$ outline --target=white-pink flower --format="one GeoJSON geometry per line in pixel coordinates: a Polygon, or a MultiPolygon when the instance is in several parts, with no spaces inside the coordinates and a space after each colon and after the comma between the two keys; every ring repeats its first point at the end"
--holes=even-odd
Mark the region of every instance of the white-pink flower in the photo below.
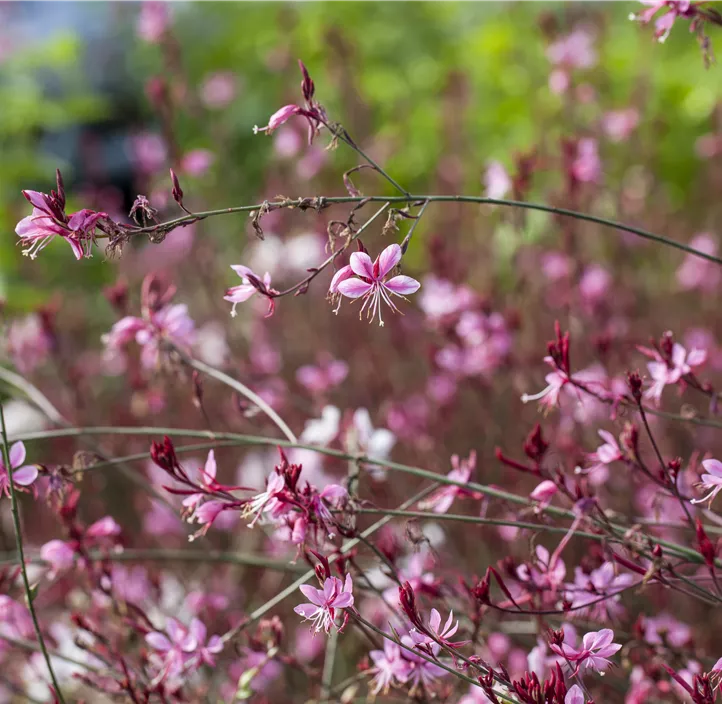
{"type": "Polygon", "coordinates": [[[232,318],[236,316],[236,304],[249,300],[254,294],[259,293],[270,292],[271,276],[269,272],[265,273],[262,279],[255,274],[250,268],[242,265],[232,265],[231,268],[242,278],[243,284],[227,289],[223,300],[233,303],[231,314],[232,318]]]}
{"type": "Polygon", "coordinates": [[[332,294],[338,293],[350,299],[364,298],[365,301],[361,309],[360,314],[367,310],[367,318],[371,320],[378,315],[379,325],[383,326],[381,306],[384,302],[395,312],[399,312],[390,295],[402,298],[416,292],[420,287],[420,282],[408,276],[398,275],[386,281],[386,277],[399,263],[402,257],[401,247],[396,243],[385,248],[374,262],[365,252],[354,252],[350,258],[350,264],[340,269],[333,277],[329,290],[332,294]]]}
{"type": "Polygon", "coordinates": [[[722,462],[715,459],[703,460],[702,464],[707,473],[701,475],[701,482],[695,486],[709,492],[700,499],[692,499],[691,503],[695,504],[709,502],[710,505],[720,491],[722,491],[722,462]]]}
{"type": "Polygon", "coordinates": [[[295,606],[294,611],[305,619],[313,622],[314,629],[317,633],[324,630],[327,634],[335,623],[336,611],[353,606],[354,600],[352,592],[353,584],[351,575],[347,574],[344,582],[335,577],[329,577],[325,580],[323,589],[317,589],[309,585],[301,585],[300,590],[311,602],[295,606]]]}
{"type": "Polygon", "coordinates": [[[645,393],[645,397],[653,400],[658,406],[665,385],[675,384],[685,375],[690,373],[693,367],[703,364],[706,360],[707,354],[705,350],[693,349],[688,352],[680,343],[674,343],[672,350],[670,365],[656,353],[656,360],[647,364],[648,370],[652,379],[652,383],[645,393]]]}
{"type": "MultiPolygon", "coordinates": [[[[470,493],[466,489],[457,485],[448,485],[434,492],[429,498],[419,502],[418,506],[422,510],[432,509],[434,513],[442,514],[446,513],[449,509],[457,496],[470,493]]],[[[451,458],[452,469],[447,476],[448,479],[465,484],[469,482],[472,473],[476,466],[476,452],[472,450],[468,459],[460,459],[458,455],[453,455],[451,458]]]]}
{"type": "MultiPolygon", "coordinates": [[[[24,444],[20,441],[13,444],[9,450],[9,460],[12,471],[12,476],[13,484],[16,489],[28,487],[34,483],[38,475],[38,471],[37,467],[30,465],[22,466],[26,458],[26,450],[24,444]]],[[[10,495],[10,480],[8,470],[4,463],[3,456],[0,452],[0,496],[4,493],[9,499],[10,495]]]]}
{"type": "MultiPolygon", "coordinates": [[[[211,449],[208,454],[206,462],[203,468],[198,469],[199,480],[202,487],[210,491],[214,488],[217,470],[217,464],[215,458],[214,450],[211,449]]],[[[200,492],[188,495],[182,502],[183,505],[192,511],[197,505],[206,495],[204,492],[200,492]]]]}
{"type": "Polygon", "coordinates": [[[604,672],[611,663],[608,659],[622,648],[621,644],[613,643],[614,632],[610,629],[603,629],[597,632],[589,632],[584,635],[581,648],[575,648],[565,643],[561,645],[551,644],[550,649],[572,663],[576,663],[575,673],[582,672],[586,669],[592,669],[600,673],[604,672]]]}
{"type": "MultiPolygon", "coordinates": [[[[556,369],[545,377],[547,385],[541,392],[531,395],[527,394],[523,394],[521,398],[522,403],[526,403],[530,401],[539,400],[540,405],[548,409],[558,405],[560,393],[562,389],[569,381],[568,376],[555,368],[556,369]]],[[[548,356],[543,360],[552,366],[556,366],[552,358],[548,356]]]]}

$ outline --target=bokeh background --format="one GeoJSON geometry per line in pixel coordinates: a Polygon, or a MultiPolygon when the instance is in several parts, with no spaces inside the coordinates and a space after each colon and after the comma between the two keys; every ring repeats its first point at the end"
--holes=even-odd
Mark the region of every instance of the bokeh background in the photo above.
{"type": "MultiPolygon", "coordinates": [[[[130,3],[0,3],[0,306],[5,360],[27,375],[75,425],[152,424],[269,433],[274,429],[226,391],[209,383],[200,414],[188,376],[116,366],[104,356],[101,339],[123,311],[138,315],[141,281],[152,272],[175,284],[198,327],[197,356],[235,375],[264,396],[298,432],[329,403],[342,410],[340,438],[347,438],[354,409],[367,408],[373,425],[394,433],[393,459],[446,473],[452,453],[478,452],[477,480],[528,493],[535,484],[497,463],[494,448],[519,457],[524,438],[541,416],[519,396],[543,389],[545,344],[557,319],[572,332],[574,369],[602,360],[609,378],[646,365],[636,346],[671,329],[679,339],[709,351],[705,377],[715,382],[721,369],[718,272],[675,251],[596,225],[511,209],[450,204],[429,206],[404,259],[404,271],[422,280],[422,291],[381,329],[361,321],[347,303],[336,317],[325,299],[328,277],[320,277],[305,296],[281,299],[275,316],[266,320],[263,300],[241,304],[234,320],[222,295],[239,281],[228,266],[242,263],[272,274],[275,285],[292,285],[326,256],[327,225],[348,210],[272,213],[262,221],[267,239],[258,241],[245,215],[217,217],[172,232],[161,245],[135,238],[118,258],[75,261],[63,242],[47,247],[35,262],[22,257],[13,228],[29,211],[20,189],[51,190],[56,167],[65,177],[70,212],[87,206],[124,221],[137,194],[146,194],[165,220],[180,214],[170,195],[169,167],[175,167],[192,210],[256,203],[277,196],[346,195],[341,175],[359,161],[344,145],[329,151],[323,134],[309,147],[303,123],[290,122],[270,137],[253,133],[281,105],[300,100],[297,59],[302,58],[316,83],[316,98],[410,192],[479,195],[487,193],[489,167],[496,161],[515,179],[519,197],[605,216],[715,251],[722,216],[722,84],[718,67],[707,68],[694,36],[680,23],[663,45],[654,41],[653,30],[628,19],[635,3],[175,3],[164,8],[130,3]],[[345,380],[322,390],[304,384],[297,370],[332,358],[348,364],[345,380]],[[484,317],[483,341],[489,356],[464,358],[480,341],[457,326],[464,296],[484,317]],[[593,150],[585,162],[580,143],[593,150]]],[[[184,528],[119,475],[108,472],[85,478],[82,513],[91,521],[109,512],[126,528],[129,545],[187,546],[184,528]]],[[[594,421],[607,422],[604,410],[571,408],[545,426],[554,461],[570,470],[598,445],[594,421]]],[[[484,529],[482,551],[477,533],[446,527],[447,553],[469,575],[499,557],[497,529],[484,529]]],[[[664,452],[685,457],[719,447],[718,432],[657,424],[664,452]]],[[[221,476],[259,485],[274,464],[266,453],[220,450],[221,476]]],[[[622,512],[653,511],[654,499],[617,474],[599,487],[622,512]]],[[[208,536],[206,545],[244,550],[287,550],[230,525],[208,536]]],[[[372,482],[362,488],[367,499],[391,507],[411,495],[413,481],[372,482]]],[[[76,443],[33,444],[34,457],[51,464],[70,463],[76,443]]],[[[281,583],[273,573],[257,582],[243,573],[236,582],[239,594],[271,596],[281,583]]],[[[31,547],[55,536],[54,517],[39,513],[28,528],[31,547]]],[[[310,474],[330,479],[344,476],[346,464],[305,456],[310,474]]],[[[122,455],[147,450],[147,439],[104,439],[104,453],[122,455]]],[[[15,433],[45,425],[29,409],[15,405],[9,419],[15,433]]],[[[394,194],[387,183],[365,171],[353,178],[364,194],[394,194]]],[[[501,552],[525,558],[530,546],[507,528],[501,552]]],[[[211,565],[183,571],[187,584],[224,577],[211,565]]],[[[378,227],[362,239],[373,256],[391,241],[378,227]]],[[[346,649],[339,672],[353,672],[355,657],[346,649]]],[[[707,411],[704,399],[683,409],[688,415],[707,411]]],[[[5,526],[1,546],[12,550],[12,532],[5,526]]],[[[682,403],[668,390],[672,411],[682,403]]],[[[162,481],[140,462],[152,482],[162,481]]]]}

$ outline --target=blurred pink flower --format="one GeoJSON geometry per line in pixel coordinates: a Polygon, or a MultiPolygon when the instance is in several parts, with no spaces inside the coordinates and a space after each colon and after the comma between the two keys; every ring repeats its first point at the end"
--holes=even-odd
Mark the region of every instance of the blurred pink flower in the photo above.
{"type": "Polygon", "coordinates": [[[368,307],[367,317],[371,320],[378,314],[379,326],[384,325],[381,315],[382,303],[386,303],[394,312],[399,312],[389,294],[402,298],[416,292],[420,287],[420,283],[409,276],[398,275],[385,282],[385,278],[399,263],[402,256],[401,247],[396,243],[385,248],[374,262],[365,252],[356,252],[351,255],[349,264],[338,271],[333,278],[329,289],[331,293],[338,293],[351,299],[364,298],[365,302],[361,309],[360,314],[368,307]]]}
{"type": "Polygon", "coordinates": [[[711,504],[722,489],[722,462],[715,459],[707,459],[702,462],[702,465],[706,471],[701,477],[701,482],[695,485],[697,487],[709,493],[699,499],[693,499],[691,503],[696,504],[703,503],[707,503],[711,504]]]}
{"type": "Polygon", "coordinates": [[[571,276],[573,263],[569,256],[561,252],[548,252],[543,255],[541,261],[541,267],[543,272],[547,279],[555,282],[571,276]]]}
{"type": "Polygon", "coordinates": [[[568,35],[559,39],[547,48],[547,57],[555,68],[551,73],[549,79],[549,86],[551,91],[556,94],[566,93],[571,81],[571,72],[575,69],[585,69],[592,68],[597,62],[597,55],[593,46],[594,38],[590,32],[583,28],[577,28],[568,35]]]}
{"type": "Polygon", "coordinates": [[[300,586],[301,591],[311,602],[295,606],[294,611],[305,619],[312,621],[316,634],[322,630],[328,634],[332,626],[338,627],[335,622],[337,611],[351,607],[354,603],[354,598],[352,593],[353,585],[351,575],[347,574],[344,582],[335,577],[328,577],[324,582],[323,589],[318,589],[306,584],[300,586]]]}
{"type": "Polygon", "coordinates": [[[664,9],[669,10],[655,20],[655,37],[661,44],[667,39],[675,22],[678,17],[690,18],[695,16],[696,10],[690,0],[640,0],[641,3],[648,6],[649,8],[637,14],[630,15],[630,19],[639,21],[643,24],[649,23],[658,11],[664,9]]]}
{"type": "Polygon", "coordinates": [[[74,565],[75,557],[75,551],[71,545],[64,541],[56,539],[48,542],[43,545],[40,550],[40,556],[42,560],[49,563],[50,567],[50,576],[51,578],[63,571],[70,568],[74,565]]]}
{"type": "MultiPolygon", "coordinates": [[[[198,469],[199,485],[209,492],[213,491],[217,485],[216,479],[217,465],[215,458],[214,450],[210,449],[204,467],[198,469]]],[[[196,493],[188,495],[182,502],[182,505],[191,512],[206,496],[205,492],[203,493],[196,493]]]]}
{"type": "Polygon", "coordinates": [[[6,341],[8,354],[18,371],[22,374],[30,373],[47,359],[52,349],[52,340],[38,315],[29,315],[21,320],[14,320],[8,328],[6,341]]]}
{"type": "MultiPolygon", "coordinates": [[[[127,145],[130,157],[133,163],[139,170],[142,174],[153,174],[165,167],[167,159],[167,151],[165,143],[162,137],[155,133],[145,131],[136,134],[128,138],[127,145]]],[[[153,203],[159,202],[157,198],[153,197],[151,193],[153,203]]]]}
{"type": "Polygon", "coordinates": [[[591,183],[599,181],[602,172],[601,168],[601,164],[598,153],[597,142],[595,138],[583,138],[578,141],[576,156],[571,166],[572,174],[577,181],[584,183],[591,183]]]}
{"type": "MultiPolygon", "coordinates": [[[[716,263],[706,260],[688,253],[676,273],[677,282],[681,289],[686,290],[698,289],[702,291],[712,292],[718,287],[722,273],[716,263]]],[[[718,252],[718,246],[716,240],[708,233],[697,234],[689,243],[689,246],[708,255],[717,256],[718,252]]]]}
{"type": "Polygon", "coordinates": [[[671,360],[669,364],[659,356],[655,350],[650,353],[655,357],[655,361],[647,363],[647,367],[653,381],[650,387],[645,391],[644,396],[653,400],[659,406],[664,386],[675,384],[685,375],[691,373],[693,367],[699,366],[705,362],[707,354],[704,350],[693,349],[688,352],[680,343],[674,343],[672,350],[671,360]]]}
{"type": "MultiPolygon", "coordinates": [[[[448,485],[439,489],[428,498],[418,503],[419,509],[424,510],[432,509],[434,513],[443,514],[447,512],[457,497],[472,494],[462,486],[448,485]]],[[[476,452],[472,450],[467,459],[461,459],[456,454],[451,457],[452,469],[447,476],[448,479],[467,484],[470,480],[471,476],[476,467],[476,452]]]]}
{"type": "MultiPolygon", "coordinates": [[[[523,394],[521,398],[522,403],[539,400],[542,407],[549,409],[559,404],[559,397],[562,389],[569,381],[568,377],[561,371],[556,370],[546,375],[545,380],[547,385],[543,390],[534,395],[523,394]]],[[[552,366],[555,366],[551,357],[545,357],[543,360],[552,366]]]]}
{"type": "Polygon", "coordinates": [[[170,3],[147,0],[141,3],[136,29],[139,37],[150,43],[156,43],[160,41],[170,25],[170,3]]]}
{"type": "Polygon", "coordinates": [[[370,671],[375,675],[371,692],[374,696],[380,693],[385,694],[392,685],[400,686],[407,682],[412,668],[411,662],[403,657],[400,646],[389,639],[384,638],[383,643],[383,650],[372,650],[369,654],[374,664],[370,671]]]}
{"type": "Polygon", "coordinates": [[[590,479],[593,485],[599,486],[604,483],[608,477],[608,466],[616,461],[622,460],[624,456],[619,446],[615,437],[607,431],[603,430],[598,430],[598,434],[606,442],[597,448],[596,452],[588,454],[587,459],[591,464],[583,472],[591,475],[590,479]]]}
{"type": "Polygon", "coordinates": [[[237,78],[233,73],[229,72],[221,71],[212,74],[206,77],[201,86],[200,91],[201,100],[206,107],[210,109],[221,109],[227,106],[234,100],[237,90],[237,78]]]}
{"type": "Polygon", "coordinates": [[[585,270],[579,282],[579,291],[584,303],[589,306],[593,306],[601,301],[606,297],[612,283],[612,276],[605,268],[599,265],[593,264],[585,270]]]}
{"type": "Polygon", "coordinates": [[[574,684],[568,691],[566,695],[565,694],[564,704],[585,704],[585,698],[582,690],[578,685],[574,684]]]}
{"type": "MultiPolygon", "coordinates": [[[[271,287],[271,276],[267,271],[261,280],[250,268],[242,265],[232,265],[231,268],[242,278],[243,284],[227,289],[223,299],[233,303],[231,314],[232,318],[237,315],[236,308],[237,304],[248,300],[256,293],[263,295],[274,293],[274,291],[271,287]]],[[[272,315],[274,304],[273,298],[269,294],[269,311],[268,315],[272,315]]]]}
{"type": "Polygon", "coordinates": [[[556,484],[550,480],[543,480],[531,493],[529,498],[539,503],[535,506],[537,511],[540,511],[550,505],[552,499],[559,490],[556,484]]]}
{"type": "Polygon", "coordinates": [[[512,187],[512,182],[508,173],[502,164],[497,161],[491,161],[488,166],[484,176],[485,196],[494,200],[503,199],[512,187]]]}
{"type": "Polygon", "coordinates": [[[309,392],[314,393],[323,394],[344,381],[348,374],[348,366],[346,362],[328,357],[324,357],[317,366],[311,365],[305,365],[297,369],[296,374],[297,381],[305,387],[309,392]]]}
{"type": "MultiPolygon", "coordinates": [[[[30,465],[23,465],[26,458],[26,450],[23,442],[19,441],[10,446],[8,454],[12,475],[13,485],[16,490],[25,490],[34,483],[38,476],[38,470],[36,466],[30,465]]],[[[0,496],[4,495],[9,498],[10,496],[10,482],[8,470],[4,462],[3,456],[0,452],[0,496]]]]}
{"type": "Polygon", "coordinates": [[[216,156],[210,150],[204,149],[196,149],[187,153],[182,157],[181,164],[181,170],[186,173],[192,176],[199,177],[205,174],[210,167],[214,163],[216,156]]]}
{"type": "Polygon", "coordinates": [[[634,107],[606,112],[602,118],[602,128],[612,142],[616,143],[626,141],[639,123],[640,118],[638,110],[634,107]]]}

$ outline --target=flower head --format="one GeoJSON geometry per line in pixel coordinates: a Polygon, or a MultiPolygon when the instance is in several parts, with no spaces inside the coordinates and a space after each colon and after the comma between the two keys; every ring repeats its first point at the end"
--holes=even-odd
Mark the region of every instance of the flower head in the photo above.
{"type": "MultiPolygon", "coordinates": [[[[37,467],[30,465],[23,465],[26,457],[26,452],[24,444],[20,441],[13,444],[9,449],[9,457],[10,467],[12,471],[12,480],[14,488],[18,490],[25,490],[34,483],[38,475],[38,471],[37,467]]],[[[5,493],[5,496],[10,497],[10,479],[8,470],[4,463],[3,456],[0,452],[0,496],[5,493]]]]}
{"type": "MultiPolygon", "coordinates": [[[[429,498],[419,502],[419,508],[423,510],[431,509],[436,513],[442,514],[448,511],[457,496],[469,495],[471,492],[458,485],[448,485],[434,492],[429,498]]],[[[467,459],[460,459],[458,455],[453,455],[451,458],[452,469],[447,476],[447,478],[464,484],[468,483],[476,466],[476,452],[472,451],[467,459]]]]}
{"type": "Polygon", "coordinates": [[[374,262],[365,252],[356,252],[351,255],[349,264],[338,271],[332,279],[329,290],[331,294],[340,294],[350,299],[365,298],[360,314],[367,310],[367,318],[371,320],[378,315],[379,325],[384,325],[381,313],[381,306],[383,302],[395,312],[400,312],[390,297],[393,295],[401,298],[414,293],[420,288],[420,282],[408,276],[399,275],[385,281],[387,276],[400,262],[402,255],[401,247],[396,243],[385,248],[374,262]]]}
{"type": "Polygon", "coordinates": [[[101,221],[108,218],[107,213],[84,209],[70,215],[65,214],[65,195],[60,171],[56,172],[58,190],[47,194],[30,190],[22,191],[23,195],[33,207],[32,214],[22,219],[16,226],[16,233],[25,247],[23,254],[35,259],[40,251],[56,237],[64,239],[69,243],[76,258],[90,257],[96,229],[101,221]]]}
{"type": "Polygon", "coordinates": [[[722,462],[715,459],[703,460],[702,465],[706,471],[701,478],[702,481],[695,486],[709,492],[700,499],[695,499],[690,502],[695,504],[708,502],[710,506],[719,492],[722,491],[722,462]]]}
{"type": "Polygon", "coordinates": [[[602,674],[611,663],[608,659],[622,648],[621,644],[613,643],[614,634],[611,629],[603,629],[597,632],[589,632],[584,635],[581,648],[576,648],[564,643],[560,645],[554,644],[550,646],[553,651],[563,657],[571,663],[576,663],[575,674],[582,672],[586,669],[592,669],[602,674]]]}
{"type": "Polygon", "coordinates": [[[354,598],[352,592],[353,584],[351,575],[347,574],[344,581],[335,577],[328,577],[324,582],[323,589],[317,589],[309,585],[301,585],[300,590],[311,602],[295,606],[294,611],[305,619],[313,621],[314,631],[317,633],[323,630],[328,634],[332,626],[338,627],[335,622],[337,611],[351,607],[354,603],[354,598]]]}
{"type": "Polygon", "coordinates": [[[231,317],[236,317],[236,304],[247,301],[256,293],[265,296],[269,299],[269,309],[266,317],[272,316],[275,308],[274,295],[279,293],[271,288],[271,275],[267,271],[262,278],[258,277],[250,268],[242,265],[232,265],[231,268],[242,278],[243,284],[227,289],[223,299],[232,303],[231,317]]]}

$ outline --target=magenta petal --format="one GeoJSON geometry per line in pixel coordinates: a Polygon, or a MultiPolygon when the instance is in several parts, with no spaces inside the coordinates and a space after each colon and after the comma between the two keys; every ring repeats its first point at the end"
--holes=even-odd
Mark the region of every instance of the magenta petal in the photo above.
{"type": "Polygon", "coordinates": [[[352,278],[341,282],[338,286],[338,292],[347,297],[354,299],[366,295],[374,286],[357,278],[352,278]]]}
{"type": "Polygon", "coordinates": [[[371,280],[375,279],[373,272],[373,264],[369,255],[364,252],[354,252],[350,257],[350,265],[354,273],[358,276],[367,278],[371,280]]]}
{"type": "Polygon", "coordinates": [[[309,601],[318,606],[322,606],[324,602],[323,597],[323,593],[319,590],[310,585],[305,584],[300,586],[300,590],[309,601]]]}
{"type": "Polygon", "coordinates": [[[330,284],[329,289],[330,293],[335,293],[338,291],[338,287],[339,283],[353,276],[353,271],[350,265],[346,265],[337,271],[333,277],[330,284]]]}
{"type": "Polygon", "coordinates": [[[345,608],[353,604],[354,600],[353,595],[347,592],[343,592],[333,600],[332,604],[333,608],[345,608]]]}
{"type": "Polygon", "coordinates": [[[65,238],[70,245],[77,260],[83,259],[84,254],[82,246],[79,241],[74,238],[70,237],[65,238]]]}
{"type": "Polygon", "coordinates": [[[387,274],[400,262],[402,255],[401,247],[397,244],[392,244],[384,249],[379,258],[379,269],[378,278],[383,278],[387,274]]]}
{"type": "Polygon", "coordinates": [[[38,469],[33,466],[25,466],[13,471],[13,482],[18,485],[23,486],[29,486],[35,481],[38,475],[38,469]]]}
{"type": "Polygon", "coordinates": [[[394,293],[401,295],[409,295],[414,293],[419,289],[421,284],[416,280],[411,277],[402,275],[393,278],[384,284],[384,287],[394,293]]]}
{"type": "Polygon", "coordinates": [[[26,458],[26,450],[23,442],[19,441],[10,446],[9,457],[11,467],[15,468],[23,464],[26,458]]]}

